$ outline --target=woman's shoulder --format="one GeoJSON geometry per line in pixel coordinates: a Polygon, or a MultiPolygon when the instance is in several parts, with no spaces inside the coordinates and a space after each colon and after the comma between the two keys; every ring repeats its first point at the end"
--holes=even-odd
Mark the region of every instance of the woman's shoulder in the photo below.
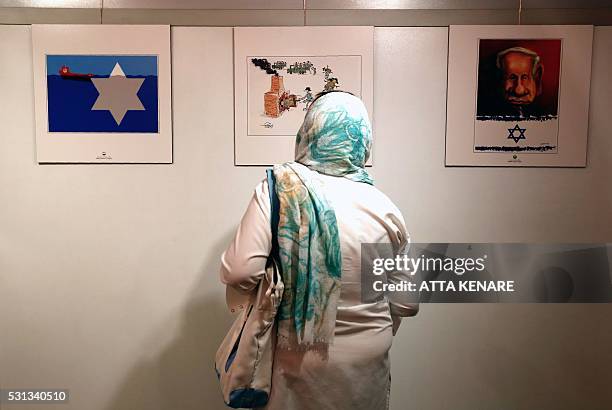
{"type": "Polygon", "coordinates": [[[264,215],[268,217],[270,216],[270,210],[271,204],[270,200],[268,183],[266,177],[265,177],[257,183],[253,189],[251,201],[254,201],[257,205],[257,206],[264,215]]]}
{"type": "Polygon", "coordinates": [[[378,188],[374,186],[371,186],[372,203],[374,203],[381,214],[384,214],[387,219],[391,219],[394,224],[401,223],[402,225],[405,223],[402,213],[399,208],[391,198],[386,194],[378,188]]]}
{"type": "Polygon", "coordinates": [[[324,179],[329,182],[329,187],[334,196],[353,202],[360,206],[365,208],[372,212],[383,215],[392,214],[403,220],[401,212],[396,204],[382,191],[376,186],[365,183],[352,181],[346,178],[328,176],[324,176],[324,179]]]}
{"type": "Polygon", "coordinates": [[[268,198],[269,201],[269,191],[268,182],[266,177],[265,177],[257,183],[254,188],[254,194],[258,197],[263,199],[268,198]]]}

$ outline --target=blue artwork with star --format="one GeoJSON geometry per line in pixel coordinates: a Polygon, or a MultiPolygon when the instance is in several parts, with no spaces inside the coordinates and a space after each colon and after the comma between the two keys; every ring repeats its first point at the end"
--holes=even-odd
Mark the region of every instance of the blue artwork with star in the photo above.
{"type": "Polygon", "coordinates": [[[48,126],[48,132],[60,132],[159,133],[158,95],[158,57],[154,55],[46,55],[48,126]]]}

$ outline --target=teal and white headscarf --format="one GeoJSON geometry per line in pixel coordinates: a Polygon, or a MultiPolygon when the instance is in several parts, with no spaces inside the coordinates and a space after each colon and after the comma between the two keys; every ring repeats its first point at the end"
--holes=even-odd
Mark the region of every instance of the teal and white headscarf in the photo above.
{"type": "Polygon", "coordinates": [[[357,182],[374,183],[364,167],[369,156],[372,142],[371,127],[366,109],[360,98],[344,92],[331,92],[316,99],[310,107],[296,138],[295,161],[275,166],[276,191],[280,202],[280,217],[278,231],[281,264],[285,288],[278,314],[278,346],[291,349],[317,347],[333,343],[337,305],[340,294],[341,274],[341,254],[338,228],[334,209],[325,197],[321,188],[318,173],[347,178],[357,182]]]}

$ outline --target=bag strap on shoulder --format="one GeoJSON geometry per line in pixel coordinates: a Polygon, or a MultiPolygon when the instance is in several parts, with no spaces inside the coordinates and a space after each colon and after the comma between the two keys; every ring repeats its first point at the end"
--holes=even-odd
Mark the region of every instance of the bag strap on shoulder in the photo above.
{"type": "Polygon", "coordinates": [[[276,180],[272,169],[266,169],[271,207],[271,218],[272,246],[268,262],[268,264],[271,263],[271,258],[275,261],[279,269],[281,268],[280,263],[278,236],[278,228],[280,216],[280,204],[276,190],[276,180]]]}

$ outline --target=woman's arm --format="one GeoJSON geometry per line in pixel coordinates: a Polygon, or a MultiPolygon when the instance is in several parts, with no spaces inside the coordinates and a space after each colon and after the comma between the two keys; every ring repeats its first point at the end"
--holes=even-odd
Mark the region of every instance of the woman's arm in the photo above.
{"type": "MultiPolygon", "coordinates": [[[[400,326],[402,317],[407,317],[416,315],[419,309],[418,298],[418,294],[406,292],[389,292],[388,297],[393,326],[393,334],[395,335],[400,326]]],[[[394,250],[395,255],[402,255],[407,254],[410,248],[410,237],[405,226],[404,220],[399,210],[395,212],[387,215],[388,230],[394,250]]],[[[400,270],[387,273],[387,277],[388,283],[399,284],[403,281],[411,282],[413,278],[408,272],[400,270]]]]}
{"type": "Polygon", "coordinates": [[[266,261],[271,249],[270,204],[267,181],[265,180],[258,184],[244,214],[233,239],[221,258],[220,278],[223,283],[232,287],[243,293],[247,293],[253,290],[265,273],[266,261]]]}

